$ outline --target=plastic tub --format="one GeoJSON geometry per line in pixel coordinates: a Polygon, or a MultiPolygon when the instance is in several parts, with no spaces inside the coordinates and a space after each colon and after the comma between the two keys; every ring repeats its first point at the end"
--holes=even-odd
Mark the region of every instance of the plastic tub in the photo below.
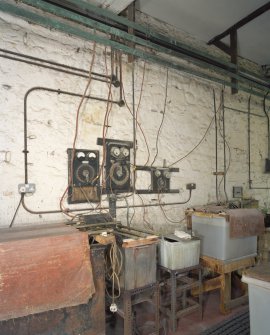
{"type": "Polygon", "coordinates": [[[198,238],[186,239],[181,239],[174,235],[170,235],[162,238],[159,243],[159,263],[160,265],[173,270],[186,268],[197,265],[199,264],[200,250],[200,241],[198,238]]]}
{"type": "Polygon", "coordinates": [[[249,296],[250,324],[250,335],[269,335],[270,331],[269,307],[270,305],[270,266],[268,263],[267,265],[259,266],[249,270],[247,272],[242,278],[242,281],[248,284],[249,296]],[[262,280],[264,277],[261,272],[266,273],[265,280],[262,280]]]}

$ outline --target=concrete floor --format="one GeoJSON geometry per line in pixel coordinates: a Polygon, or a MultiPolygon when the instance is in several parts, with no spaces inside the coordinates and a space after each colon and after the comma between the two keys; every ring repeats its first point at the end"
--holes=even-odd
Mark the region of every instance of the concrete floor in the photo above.
{"type": "MultiPolygon", "coordinates": [[[[174,334],[189,335],[196,335],[218,323],[225,320],[238,313],[244,311],[248,309],[248,305],[240,306],[232,310],[232,312],[227,315],[222,315],[219,310],[219,291],[214,291],[204,295],[204,305],[203,320],[200,320],[200,318],[196,312],[187,316],[178,322],[178,331],[174,334]]],[[[173,334],[173,333],[167,331],[167,335],[173,334]]]]}
{"type": "MultiPolygon", "coordinates": [[[[177,332],[173,333],[169,331],[167,323],[165,319],[161,319],[162,328],[159,335],[174,335],[178,334],[185,335],[199,335],[203,331],[222,321],[223,321],[240,312],[246,311],[249,307],[246,305],[240,306],[232,310],[232,312],[227,315],[222,315],[219,310],[219,291],[212,291],[204,295],[204,304],[203,320],[201,320],[198,312],[195,312],[179,320],[178,324],[178,328],[177,332]]],[[[119,335],[124,334],[123,327],[123,322],[121,318],[117,317],[116,323],[114,327],[107,326],[106,335],[119,335]]],[[[148,311],[143,305],[137,314],[141,314],[145,325],[151,321],[151,311],[148,305],[148,311]]],[[[147,332],[137,333],[142,335],[147,334],[147,332]]]]}

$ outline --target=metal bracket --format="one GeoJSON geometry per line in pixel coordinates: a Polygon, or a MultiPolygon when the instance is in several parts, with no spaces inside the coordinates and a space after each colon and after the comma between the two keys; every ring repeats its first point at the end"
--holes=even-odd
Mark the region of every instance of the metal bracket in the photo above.
{"type": "Polygon", "coordinates": [[[136,170],[141,171],[149,171],[151,175],[151,188],[149,189],[137,189],[136,192],[138,194],[143,194],[164,193],[179,193],[179,189],[171,189],[170,186],[170,177],[165,178],[166,180],[165,185],[164,183],[164,188],[159,189],[158,182],[158,177],[155,176],[155,171],[159,170],[161,174],[162,173],[166,171],[170,174],[170,173],[175,172],[179,172],[179,168],[160,167],[146,166],[136,166],[136,170]]]}

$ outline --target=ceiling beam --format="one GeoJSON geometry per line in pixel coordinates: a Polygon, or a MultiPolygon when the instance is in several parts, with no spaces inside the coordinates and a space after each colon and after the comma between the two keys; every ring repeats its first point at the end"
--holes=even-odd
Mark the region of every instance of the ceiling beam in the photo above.
{"type": "MultiPolygon", "coordinates": [[[[230,54],[231,58],[231,62],[237,66],[238,62],[238,43],[237,34],[237,30],[234,30],[230,32],[230,49],[231,53],[230,54]]],[[[238,81],[236,78],[232,77],[231,76],[231,80],[232,84],[234,84],[231,89],[232,94],[234,94],[238,93],[238,81]]],[[[237,73],[237,70],[234,72],[237,73]]]]}
{"type": "Polygon", "coordinates": [[[240,28],[256,18],[264,13],[269,10],[270,10],[270,1],[265,4],[245,17],[229,28],[222,33],[214,37],[210,40],[209,39],[208,45],[215,44],[216,41],[219,41],[231,33],[231,32],[236,30],[240,28]]]}
{"type": "MultiPolygon", "coordinates": [[[[186,55],[182,54],[183,50],[174,49],[179,42],[171,38],[160,35],[149,29],[147,30],[148,40],[153,36],[158,36],[155,41],[146,40],[100,22],[94,21],[88,17],[52,4],[47,1],[37,0],[22,0],[20,1],[39,9],[32,11],[30,6],[13,4],[8,1],[0,1],[0,11],[15,15],[23,18],[30,22],[52,29],[56,29],[65,33],[77,36],[83,39],[95,41],[123,52],[148,61],[208,80],[227,86],[264,97],[266,90],[269,90],[270,84],[262,78],[257,76],[250,72],[240,72],[232,71],[233,69],[237,70],[236,65],[229,62],[226,64],[233,64],[232,68],[226,69],[222,68],[219,64],[206,63],[201,54],[189,55],[191,64],[201,67],[199,69],[177,61],[184,59],[186,55]],[[133,42],[145,48],[134,48],[129,46],[127,42],[133,42]],[[240,84],[236,86],[233,82],[227,80],[227,76],[237,79],[240,84]],[[164,45],[155,43],[161,42],[161,38],[168,42],[164,45]],[[174,59],[168,59],[166,55],[174,56],[174,59]],[[106,34],[96,34],[96,31],[102,32],[106,34]],[[212,69],[212,73],[204,72],[212,69]],[[112,39],[108,34],[113,35],[112,39]],[[158,53],[153,53],[154,49],[158,53]],[[113,37],[117,38],[116,42],[113,37]]],[[[114,14],[96,7],[98,12],[102,10],[103,15],[109,15],[118,20],[127,21],[126,28],[131,27],[140,30],[144,29],[142,25],[137,25],[136,23],[114,14]]],[[[81,2],[81,0],[68,0],[72,3],[76,3],[81,2]]]]}
{"type": "Polygon", "coordinates": [[[230,55],[231,53],[230,46],[229,46],[223,42],[218,40],[213,43],[213,44],[224,52],[230,55]]]}

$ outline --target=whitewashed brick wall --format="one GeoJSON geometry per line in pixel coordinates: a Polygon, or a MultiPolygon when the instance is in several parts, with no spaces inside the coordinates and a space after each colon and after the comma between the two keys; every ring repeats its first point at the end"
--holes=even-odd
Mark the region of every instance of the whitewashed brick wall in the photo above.
{"type": "MultiPolygon", "coordinates": [[[[74,134],[75,117],[79,99],[45,92],[32,92],[29,97],[28,103],[29,167],[29,181],[36,184],[37,190],[35,194],[26,198],[27,206],[33,210],[59,209],[59,200],[67,184],[67,158],[66,149],[72,146],[74,134]]],[[[85,79],[1,58],[0,65],[0,151],[9,151],[11,155],[10,162],[0,162],[0,226],[8,226],[19,201],[18,184],[24,182],[23,131],[23,97],[27,90],[35,86],[42,86],[82,93],[86,84],[85,79]]],[[[170,164],[190,151],[201,139],[213,116],[213,90],[215,88],[218,106],[221,88],[220,86],[169,70],[169,77],[167,107],[159,142],[159,153],[156,164],[162,166],[164,158],[170,164]]],[[[57,61],[65,64],[88,69],[91,61],[93,44],[70,36],[29,24],[22,20],[0,13],[1,47],[34,56],[57,61]]],[[[213,124],[203,143],[187,158],[176,165],[181,171],[173,175],[171,187],[180,189],[180,194],[162,195],[162,201],[167,202],[183,201],[187,198],[186,183],[195,182],[197,186],[189,205],[165,207],[166,214],[174,221],[180,221],[187,206],[199,205],[215,201],[215,178],[213,174],[215,167],[215,132],[213,124]]],[[[233,185],[244,186],[244,196],[252,196],[260,200],[260,205],[269,204],[269,190],[248,190],[247,141],[247,115],[231,111],[226,111],[226,126],[227,138],[231,151],[231,162],[227,177],[227,192],[231,199],[233,185]]],[[[166,70],[157,65],[146,63],[145,81],[139,113],[139,120],[145,132],[151,152],[151,162],[155,154],[155,144],[157,131],[162,117],[166,80],[166,70]]],[[[101,149],[96,144],[96,138],[102,136],[102,128],[106,107],[105,103],[91,100],[84,103],[80,116],[78,143],[77,148],[101,149]]],[[[251,118],[252,139],[252,178],[257,186],[267,186],[269,178],[263,172],[267,149],[267,133],[266,118],[251,118]]],[[[110,116],[108,137],[132,141],[132,119],[126,107],[114,105],[110,116]]],[[[33,215],[20,208],[14,225],[27,224],[37,222],[48,222],[65,219],[63,214],[47,215],[33,215]]],[[[161,230],[168,230],[173,224],[167,221],[158,206],[146,209],[146,218],[152,225],[161,230]]],[[[240,93],[231,97],[230,90],[225,91],[225,105],[247,111],[248,95],[240,93]]],[[[132,105],[131,66],[124,57],[123,71],[124,85],[127,101],[132,105]]],[[[105,48],[98,45],[95,63],[93,70],[100,73],[106,73],[104,60],[105,48]]],[[[137,165],[145,164],[147,153],[143,138],[138,130],[138,142],[137,165]]],[[[106,84],[93,81],[89,93],[99,97],[107,97],[108,88],[106,84]]],[[[135,70],[136,100],[138,102],[142,77],[143,61],[137,61],[135,70]]],[[[263,115],[262,100],[252,98],[252,112],[263,115]]],[[[133,224],[142,225],[142,209],[136,209],[133,224]]],[[[223,145],[219,137],[219,170],[223,170],[223,145]]],[[[154,203],[158,199],[156,195],[143,196],[145,203],[154,203]]],[[[126,210],[119,210],[119,219],[126,223],[126,210]]],[[[114,98],[118,99],[118,90],[114,88],[114,98]]],[[[134,202],[140,204],[141,200],[135,195],[134,202]]],[[[221,184],[221,199],[224,199],[223,186],[221,184]]],[[[125,200],[118,203],[125,206],[125,200]]],[[[105,197],[103,204],[108,205],[105,197]]],[[[130,208],[130,217],[134,211],[130,208]]],[[[133,198],[127,200],[132,204],[133,198]]],[[[139,180],[140,187],[143,182],[139,180]]]]}

